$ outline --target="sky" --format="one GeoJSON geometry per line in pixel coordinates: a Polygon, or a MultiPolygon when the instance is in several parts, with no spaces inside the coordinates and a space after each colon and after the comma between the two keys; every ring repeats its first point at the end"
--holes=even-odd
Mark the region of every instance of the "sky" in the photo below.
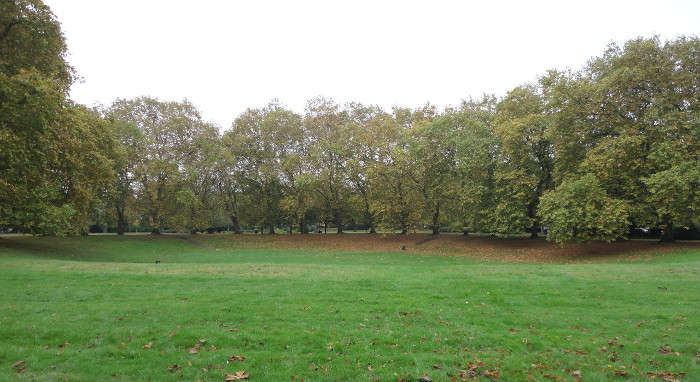
{"type": "Polygon", "coordinates": [[[204,119],[217,124],[226,131],[237,116],[247,108],[261,108],[277,97],[286,107],[302,114],[308,101],[321,95],[342,103],[354,101],[389,109],[393,106],[418,107],[428,102],[443,107],[459,104],[462,100],[489,94],[502,96],[518,85],[534,81],[550,69],[581,69],[589,59],[602,55],[609,43],[622,43],[633,38],[659,36],[662,40],[700,34],[700,0],[586,0],[477,1],[345,0],[205,0],[189,1],[153,0],[44,0],[60,21],[69,49],[68,59],[83,80],[73,85],[70,98],[88,106],[109,105],[118,98],[155,97],[163,101],[189,100],[200,110],[204,119]]]}

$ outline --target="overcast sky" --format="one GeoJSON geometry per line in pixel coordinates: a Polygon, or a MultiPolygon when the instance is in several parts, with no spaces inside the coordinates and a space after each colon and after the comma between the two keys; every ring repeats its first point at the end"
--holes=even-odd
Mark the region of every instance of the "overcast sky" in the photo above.
{"type": "Polygon", "coordinates": [[[70,51],[69,60],[84,80],[72,87],[72,100],[91,106],[97,103],[109,105],[117,98],[130,98],[146,95],[169,101],[187,98],[199,108],[205,118],[228,130],[235,117],[247,108],[263,107],[274,97],[301,114],[308,100],[324,94],[340,103],[352,101],[378,105],[387,109],[394,105],[417,108],[428,101],[441,107],[459,104],[461,100],[492,92],[500,97],[515,86],[531,82],[551,68],[581,68],[589,58],[601,55],[608,43],[658,35],[663,39],[700,34],[700,0],[674,0],[504,1],[492,0],[470,1],[260,0],[236,1],[214,0],[181,1],[165,0],[44,0],[60,20],[70,51]]]}

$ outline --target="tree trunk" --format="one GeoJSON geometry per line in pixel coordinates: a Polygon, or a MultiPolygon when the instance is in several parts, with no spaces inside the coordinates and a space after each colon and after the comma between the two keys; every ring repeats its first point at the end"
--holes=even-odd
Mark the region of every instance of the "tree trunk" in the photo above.
{"type": "Polygon", "coordinates": [[[274,226],[271,222],[269,225],[269,234],[276,234],[274,226]]]}
{"type": "Polygon", "coordinates": [[[539,237],[539,236],[537,232],[537,226],[533,225],[533,227],[531,227],[531,233],[530,237],[531,239],[535,239],[539,237]]]}
{"type": "Polygon", "coordinates": [[[124,235],[125,231],[125,221],[126,219],[124,210],[121,208],[117,208],[117,213],[118,217],[117,224],[117,235],[124,235]]]}
{"type": "Polygon", "coordinates": [[[669,218],[665,218],[664,221],[665,221],[663,225],[662,232],[661,242],[675,242],[674,238],[673,223],[669,218]]]}
{"type": "Polygon", "coordinates": [[[528,207],[528,215],[532,220],[533,218],[532,224],[530,229],[531,233],[530,237],[531,239],[535,239],[539,237],[537,232],[539,224],[538,225],[538,221],[536,218],[535,209],[535,205],[533,201],[528,207]]]}
{"type": "Polygon", "coordinates": [[[309,231],[308,226],[304,220],[303,219],[300,223],[299,228],[300,233],[303,234],[309,234],[309,231]]]}
{"type": "Polygon", "coordinates": [[[340,212],[336,210],[335,214],[334,215],[334,219],[333,219],[337,227],[337,233],[344,233],[343,228],[342,222],[341,220],[341,216],[340,212]]]}
{"type": "Polygon", "coordinates": [[[366,191],[362,191],[362,193],[364,200],[366,214],[370,229],[369,232],[371,234],[376,234],[376,226],[375,222],[374,215],[371,210],[369,201],[367,195],[366,191]]]}
{"type": "Polygon", "coordinates": [[[467,229],[463,229],[463,236],[468,236],[469,234],[468,230],[467,229]]]}
{"type": "Polygon", "coordinates": [[[239,222],[237,216],[232,214],[230,217],[232,224],[232,229],[235,235],[236,234],[241,234],[242,232],[242,230],[239,222]]]}
{"type": "Polygon", "coordinates": [[[161,235],[159,223],[159,215],[157,211],[151,211],[152,228],[151,235],[161,235]]]}
{"type": "Polygon", "coordinates": [[[432,219],[432,226],[433,226],[432,230],[432,234],[437,236],[440,232],[439,218],[440,216],[440,202],[438,201],[435,208],[432,219]]]}

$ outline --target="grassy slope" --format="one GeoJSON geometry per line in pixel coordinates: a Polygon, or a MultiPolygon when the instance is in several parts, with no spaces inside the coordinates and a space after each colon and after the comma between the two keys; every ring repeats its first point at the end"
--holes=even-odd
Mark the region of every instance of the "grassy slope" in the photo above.
{"type": "Polygon", "coordinates": [[[694,244],[667,246],[641,242],[559,247],[540,241],[520,241],[448,236],[416,245],[430,236],[315,235],[302,240],[301,236],[248,236],[200,235],[194,239],[209,250],[170,236],[96,236],[72,238],[13,237],[0,240],[0,344],[0,380],[90,381],[95,380],[184,380],[223,381],[223,374],[244,370],[257,381],[292,380],[300,381],[415,380],[424,373],[438,380],[527,380],[576,380],[647,379],[652,372],[672,379],[700,377],[698,306],[700,302],[700,246],[694,244]],[[245,357],[245,361],[226,362],[233,355],[245,357]]]}

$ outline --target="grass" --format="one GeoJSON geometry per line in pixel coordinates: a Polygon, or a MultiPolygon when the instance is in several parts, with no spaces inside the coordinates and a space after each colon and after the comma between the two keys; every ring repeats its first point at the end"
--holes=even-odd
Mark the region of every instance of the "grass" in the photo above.
{"type": "Polygon", "coordinates": [[[67,381],[225,381],[224,373],[248,372],[251,381],[416,381],[425,374],[436,381],[544,380],[591,381],[628,380],[694,380],[700,377],[700,275],[700,244],[664,246],[648,242],[560,247],[544,242],[446,236],[416,246],[425,236],[314,235],[303,239],[300,235],[200,235],[194,238],[199,247],[173,236],[145,236],[60,238],[6,237],[0,241],[0,380],[67,381]]]}

